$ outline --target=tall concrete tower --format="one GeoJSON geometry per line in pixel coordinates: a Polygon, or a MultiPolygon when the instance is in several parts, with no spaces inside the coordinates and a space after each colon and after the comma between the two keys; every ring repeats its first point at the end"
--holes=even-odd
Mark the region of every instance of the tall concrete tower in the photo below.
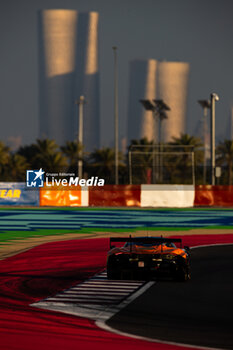
{"type": "Polygon", "coordinates": [[[168,117],[169,118],[163,121],[163,141],[168,142],[172,140],[172,137],[179,137],[181,133],[185,133],[186,115],[187,96],[188,86],[189,64],[184,62],[160,62],[158,65],[158,98],[163,99],[166,104],[171,108],[171,111],[167,112],[168,117]]]}
{"type": "Polygon", "coordinates": [[[156,124],[155,126],[153,115],[151,111],[146,111],[142,105],[139,102],[140,99],[156,99],[156,83],[157,61],[153,59],[147,60],[137,60],[130,62],[129,89],[128,119],[128,130],[127,135],[129,144],[132,139],[140,139],[146,137],[149,141],[154,140],[156,133],[156,124]]]}
{"type": "Polygon", "coordinates": [[[100,125],[99,108],[99,82],[98,59],[98,22],[99,16],[97,12],[83,13],[79,13],[74,10],[53,9],[39,12],[39,95],[40,117],[39,121],[40,129],[39,133],[41,137],[46,137],[55,139],[58,144],[63,144],[68,141],[77,139],[78,111],[75,101],[83,94],[87,102],[84,108],[84,128],[83,143],[86,150],[91,150],[95,147],[99,147],[99,129],[100,125]]]}

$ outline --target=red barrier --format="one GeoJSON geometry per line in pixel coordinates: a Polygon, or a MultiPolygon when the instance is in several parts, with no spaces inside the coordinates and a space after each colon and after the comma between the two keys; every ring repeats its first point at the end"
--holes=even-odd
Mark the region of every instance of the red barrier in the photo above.
{"type": "Polygon", "coordinates": [[[232,185],[226,186],[228,185],[223,186],[215,185],[217,186],[207,185],[200,185],[195,187],[195,197],[194,206],[214,206],[229,207],[233,207],[233,187],[232,185]]]}
{"type": "Polygon", "coordinates": [[[55,188],[53,187],[44,187],[44,188],[40,190],[40,206],[81,206],[81,187],[79,186],[66,186],[68,187],[64,188],[61,186],[56,186],[55,188]]]}
{"type": "Polygon", "coordinates": [[[95,186],[89,188],[89,206],[140,206],[141,196],[141,190],[140,185],[106,185],[102,187],[93,187],[95,186]]]}

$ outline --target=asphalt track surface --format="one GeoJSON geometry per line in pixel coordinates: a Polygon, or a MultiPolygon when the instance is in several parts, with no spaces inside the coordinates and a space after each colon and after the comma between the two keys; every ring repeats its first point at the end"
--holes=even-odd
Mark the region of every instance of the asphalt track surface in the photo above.
{"type": "MultiPolygon", "coordinates": [[[[29,305],[87,279],[105,267],[109,239],[93,239],[91,240],[83,240],[65,241],[53,243],[47,243],[15,256],[0,261],[0,350],[55,350],[91,349],[114,350],[125,349],[129,350],[146,349],[159,349],[163,350],[180,349],[179,346],[149,342],[135,339],[115,334],[99,329],[94,322],[86,319],[60,313],[36,309],[29,305]]],[[[190,236],[184,237],[184,244],[196,245],[196,244],[233,242],[233,235],[190,236]]],[[[197,295],[193,294],[193,302],[188,302],[188,298],[184,298],[185,291],[189,288],[189,284],[180,284],[176,294],[180,294],[181,302],[186,300],[186,315],[189,315],[191,304],[205,303],[201,292],[197,295]]],[[[226,287],[221,280],[212,284],[219,290],[226,287]]],[[[163,292],[168,291],[165,284],[159,283],[155,287],[156,293],[161,287],[163,292]]],[[[226,293],[232,294],[232,284],[228,283],[226,293]]],[[[216,311],[216,316],[220,312],[219,307],[216,311]]],[[[201,275],[204,284],[205,276],[201,275]]],[[[153,289],[147,293],[155,293],[153,289]]],[[[146,323],[148,315],[144,315],[146,323]]],[[[196,278],[194,272],[193,282],[196,278]]],[[[211,298],[209,294],[205,299],[211,298]]],[[[229,307],[228,313],[232,312],[229,307]]]]}
{"type": "Polygon", "coordinates": [[[167,281],[159,281],[146,292],[108,321],[107,324],[113,328],[129,333],[146,337],[174,342],[183,343],[201,346],[233,349],[233,245],[228,246],[221,246],[193,249],[191,253],[192,257],[192,280],[187,283],[182,283],[167,281]]]}

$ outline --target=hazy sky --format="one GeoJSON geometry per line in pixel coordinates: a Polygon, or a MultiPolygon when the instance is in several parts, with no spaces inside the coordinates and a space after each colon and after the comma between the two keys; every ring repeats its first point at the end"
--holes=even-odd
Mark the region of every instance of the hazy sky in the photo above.
{"type": "Polygon", "coordinates": [[[112,46],[118,46],[119,72],[119,99],[120,137],[126,137],[129,64],[132,59],[147,59],[151,58],[170,61],[184,61],[190,63],[190,71],[187,120],[187,130],[190,134],[194,133],[198,121],[202,116],[202,111],[196,100],[201,99],[207,99],[212,91],[218,93],[220,100],[216,105],[216,129],[218,139],[226,137],[227,123],[230,117],[230,110],[233,103],[233,0],[227,0],[78,0],[1,0],[0,5],[0,111],[1,122],[0,139],[6,141],[10,138],[21,139],[23,144],[34,142],[38,135],[38,31],[37,14],[38,10],[52,8],[74,9],[80,11],[97,11],[100,15],[99,38],[99,62],[101,85],[101,135],[102,145],[112,146],[113,142],[113,57],[112,46]]]}

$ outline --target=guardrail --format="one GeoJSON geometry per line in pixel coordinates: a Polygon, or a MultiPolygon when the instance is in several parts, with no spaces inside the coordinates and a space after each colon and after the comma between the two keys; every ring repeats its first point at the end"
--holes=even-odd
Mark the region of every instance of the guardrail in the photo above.
{"type": "Polygon", "coordinates": [[[25,183],[0,183],[0,205],[5,206],[9,205],[22,206],[65,206],[72,207],[77,206],[124,207],[192,207],[194,202],[195,192],[194,186],[186,185],[112,185],[83,187],[79,186],[69,186],[64,189],[61,186],[37,188],[27,188],[25,183]]]}

